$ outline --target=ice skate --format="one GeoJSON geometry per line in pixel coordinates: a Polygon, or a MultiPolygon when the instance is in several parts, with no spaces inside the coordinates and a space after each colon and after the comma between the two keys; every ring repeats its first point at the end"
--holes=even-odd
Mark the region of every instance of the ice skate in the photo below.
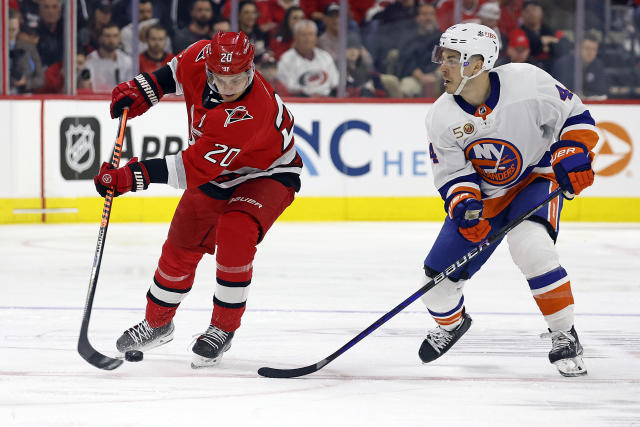
{"type": "Polygon", "coordinates": [[[192,362],[191,367],[195,369],[217,365],[221,359],[223,354],[231,347],[231,343],[234,333],[224,331],[212,325],[210,325],[205,333],[197,339],[192,349],[195,354],[192,362]]]}
{"type": "Polygon", "coordinates": [[[556,366],[561,375],[571,377],[586,375],[587,371],[582,358],[583,348],[580,343],[577,333],[572,325],[571,331],[555,331],[541,334],[542,338],[552,338],[552,349],[549,353],[549,361],[556,366]]]}
{"type": "Polygon", "coordinates": [[[150,326],[146,319],[125,331],[117,341],[116,346],[118,350],[123,353],[129,350],[133,350],[146,351],[169,342],[173,339],[174,325],[172,321],[163,326],[154,328],[150,326]]]}
{"type": "Polygon", "coordinates": [[[461,324],[455,329],[451,331],[447,331],[439,326],[436,328],[429,330],[426,337],[419,350],[419,356],[423,363],[428,363],[438,358],[448,351],[466,332],[472,324],[472,320],[470,316],[463,311],[461,324]]]}

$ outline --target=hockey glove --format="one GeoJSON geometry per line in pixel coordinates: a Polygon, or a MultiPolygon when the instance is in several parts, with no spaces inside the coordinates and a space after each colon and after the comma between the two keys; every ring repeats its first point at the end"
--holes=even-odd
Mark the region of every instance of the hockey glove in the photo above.
{"type": "Polygon", "coordinates": [[[129,112],[128,117],[131,118],[138,116],[146,112],[152,106],[158,103],[163,94],[161,86],[159,85],[155,75],[146,73],[141,73],[132,80],[118,84],[112,92],[112,100],[110,110],[112,118],[120,117],[124,108],[129,106],[129,112]]]}
{"type": "Polygon", "coordinates": [[[458,230],[465,239],[476,243],[482,241],[488,234],[491,229],[489,221],[481,218],[483,210],[483,205],[482,201],[478,199],[472,193],[464,192],[453,195],[448,205],[449,218],[459,226],[458,230]]]}
{"type": "Polygon", "coordinates": [[[109,188],[114,187],[114,198],[129,191],[139,191],[147,189],[150,181],[148,172],[143,163],[138,162],[138,158],[134,157],[123,167],[115,169],[108,163],[104,162],[101,167],[98,174],[94,178],[94,182],[97,192],[103,197],[105,197],[109,188]]]}
{"type": "Polygon", "coordinates": [[[550,150],[552,154],[551,162],[558,185],[562,188],[564,196],[568,199],[572,199],[593,183],[594,179],[594,174],[591,163],[593,155],[585,145],[577,141],[561,140],[551,145],[550,150]]]}

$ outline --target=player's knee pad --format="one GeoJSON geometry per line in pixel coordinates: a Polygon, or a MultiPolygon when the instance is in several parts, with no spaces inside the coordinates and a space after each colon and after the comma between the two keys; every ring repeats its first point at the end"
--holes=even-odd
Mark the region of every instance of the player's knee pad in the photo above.
{"type": "MultiPolygon", "coordinates": [[[[463,280],[454,281],[448,278],[446,278],[424,294],[421,298],[426,307],[430,310],[438,312],[445,312],[452,309],[454,307],[459,303],[461,298],[465,281],[463,280]]],[[[420,285],[423,286],[433,278],[422,273],[422,280],[420,285]]]]}
{"type": "Polygon", "coordinates": [[[158,274],[160,278],[172,282],[182,281],[190,279],[193,283],[193,275],[199,262],[203,256],[203,252],[188,249],[177,246],[167,240],[162,247],[162,253],[158,263],[158,274]]]}
{"type": "Polygon", "coordinates": [[[558,254],[554,243],[547,230],[544,225],[527,219],[507,234],[507,239],[512,259],[519,268],[526,278],[536,277],[552,270],[560,266],[558,254]]]}
{"type": "MultiPolygon", "coordinates": [[[[232,211],[226,213],[221,216],[216,229],[217,254],[216,259],[218,266],[218,276],[228,274],[236,275],[237,274],[250,276],[252,263],[254,257],[259,236],[259,226],[252,216],[244,212],[236,211],[232,211]]],[[[236,277],[234,281],[240,279],[236,277]]]]}

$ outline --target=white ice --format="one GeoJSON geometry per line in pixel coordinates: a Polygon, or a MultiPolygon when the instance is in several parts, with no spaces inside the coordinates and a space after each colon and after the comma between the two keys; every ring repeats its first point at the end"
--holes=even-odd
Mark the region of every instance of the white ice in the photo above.
{"type": "MultiPolygon", "coordinates": [[[[215,280],[215,261],[209,255],[201,263],[193,290],[177,312],[175,340],[146,354],[142,363],[126,363],[115,371],[101,371],[86,363],[75,351],[98,233],[98,225],[0,225],[0,426],[445,426],[640,426],[640,224],[563,224],[558,245],[562,263],[570,275],[576,303],[576,327],[584,344],[587,377],[563,378],[546,359],[551,343],[538,337],[546,327],[525,282],[503,244],[465,289],[466,306],[475,324],[450,352],[430,365],[422,365],[416,353],[427,328],[434,325],[419,300],[315,374],[297,379],[267,379],[256,375],[261,366],[293,368],[312,364],[328,356],[419,288],[418,278],[423,260],[440,227],[435,223],[277,223],[259,247],[247,311],[231,348],[217,369],[191,370],[190,342],[208,326],[215,280]]],[[[92,344],[105,354],[116,355],[115,340],[125,329],[143,319],[147,291],[169,225],[112,223],[109,228],[89,334],[92,344]]]]}

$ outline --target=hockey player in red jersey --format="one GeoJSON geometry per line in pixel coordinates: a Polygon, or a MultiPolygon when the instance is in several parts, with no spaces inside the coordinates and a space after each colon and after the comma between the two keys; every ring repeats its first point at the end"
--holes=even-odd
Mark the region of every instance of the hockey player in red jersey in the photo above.
{"type": "Polygon", "coordinates": [[[211,41],[205,40],[194,43],[163,67],[150,74],[143,72],[130,81],[119,84],[112,92],[111,115],[118,118],[128,106],[130,119],[142,114],[168,93],[184,94],[189,123],[189,147],[176,155],[140,161],[133,157],[124,167],[113,169],[105,162],[94,180],[98,192],[104,196],[109,186],[115,187],[116,195],[147,189],[150,183],[163,183],[185,190],[174,215],[147,298],[145,319],[122,334],[116,344],[119,351],[150,349],[170,341],[174,332],[173,316],[192,286],[197,265],[205,253],[216,254],[216,287],[213,299],[213,311],[209,327],[196,341],[192,349],[195,354],[191,367],[196,368],[215,365],[229,347],[243,315],[253,271],[252,266],[256,248],[274,222],[291,203],[300,187],[301,160],[294,147],[293,117],[278,95],[254,68],[254,49],[244,32],[217,33],[211,41]]]}

